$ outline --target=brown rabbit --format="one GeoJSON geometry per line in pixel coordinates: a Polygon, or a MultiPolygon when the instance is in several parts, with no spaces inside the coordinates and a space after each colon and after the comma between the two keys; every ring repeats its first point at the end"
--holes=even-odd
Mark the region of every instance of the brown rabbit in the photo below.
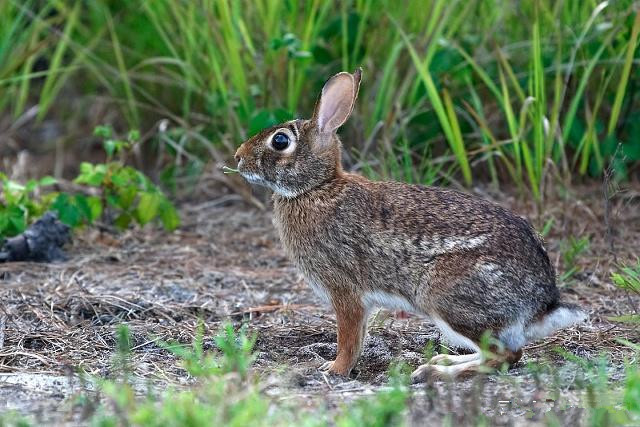
{"type": "Polygon", "coordinates": [[[341,143],[335,131],[350,117],[358,92],[362,71],[356,70],[353,74],[342,72],[334,76],[325,84],[311,119],[290,121],[262,131],[241,145],[235,155],[240,173],[250,182],[271,188],[274,192],[274,221],[286,252],[317,294],[332,304],[336,312],[338,349],[336,360],[323,366],[331,372],[347,376],[357,362],[366,332],[367,313],[377,306],[408,311],[429,316],[452,345],[471,350],[472,354],[453,356],[438,355],[412,373],[413,381],[424,381],[429,374],[452,376],[475,370],[485,359],[478,345],[484,332],[489,331],[500,344],[492,348],[500,354],[492,362],[518,362],[525,344],[584,319],[584,313],[576,307],[560,302],[554,272],[540,237],[526,220],[491,202],[458,191],[394,182],[374,182],[343,170],[341,164],[341,143]]]}

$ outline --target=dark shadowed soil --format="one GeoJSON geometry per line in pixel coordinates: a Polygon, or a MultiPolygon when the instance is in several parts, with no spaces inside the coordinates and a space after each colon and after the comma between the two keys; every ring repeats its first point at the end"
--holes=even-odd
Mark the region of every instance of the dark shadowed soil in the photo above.
{"type": "MultiPolygon", "coordinates": [[[[430,341],[439,345],[439,333],[428,320],[382,310],[372,316],[363,355],[350,379],[331,377],[316,370],[324,361],[335,358],[335,319],[330,309],[322,305],[290,265],[279,245],[268,210],[261,211],[240,201],[217,200],[182,205],[183,226],[173,234],[151,229],[135,229],[117,235],[90,230],[80,231],[69,250],[70,260],[57,264],[9,263],[0,265],[0,412],[12,408],[45,422],[78,423],[82,414],[73,411],[70,398],[83,389],[74,372],[80,369],[95,375],[109,375],[115,346],[114,327],[125,321],[132,331],[135,373],[161,386],[188,382],[175,358],[155,344],[156,339],[191,342],[199,318],[203,319],[210,336],[224,320],[247,324],[257,334],[255,370],[269,382],[269,395],[310,406],[324,405],[331,409],[349,399],[368,394],[387,384],[387,371],[391,362],[402,361],[414,368],[423,362],[423,351],[430,341]]],[[[628,351],[616,341],[617,337],[639,342],[640,332],[627,326],[608,321],[607,317],[628,313],[640,306],[640,301],[615,288],[609,278],[616,262],[634,261],[640,247],[640,198],[637,191],[618,194],[610,202],[607,222],[599,187],[582,189],[561,199],[546,202],[542,212],[501,193],[482,194],[530,218],[539,229],[553,217],[553,225],[547,239],[552,261],[561,273],[565,272],[560,247],[569,236],[590,236],[590,248],[578,257],[578,273],[560,284],[565,300],[584,306],[590,312],[589,322],[530,345],[520,363],[505,374],[476,377],[456,383],[441,382],[415,387],[410,407],[410,420],[417,425],[439,422],[446,414],[463,424],[481,410],[497,424],[516,425],[540,423],[545,412],[554,409],[561,420],[574,421],[581,415],[579,392],[573,390],[578,368],[556,352],[557,346],[572,354],[592,360],[605,352],[611,360],[610,376],[620,379],[628,351]],[[532,361],[544,362],[558,368],[553,389],[548,378],[539,379],[526,365],[532,361]],[[562,396],[562,407],[558,406],[558,391],[562,396]]]]}

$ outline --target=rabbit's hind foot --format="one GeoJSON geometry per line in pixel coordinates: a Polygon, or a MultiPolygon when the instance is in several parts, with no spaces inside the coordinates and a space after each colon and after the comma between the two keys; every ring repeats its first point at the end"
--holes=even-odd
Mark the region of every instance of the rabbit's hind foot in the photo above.
{"type": "Polygon", "coordinates": [[[412,383],[416,383],[427,382],[428,380],[449,379],[459,378],[469,374],[477,372],[477,368],[483,364],[484,358],[480,352],[462,355],[436,355],[427,363],[418,367],[411,375],[411,379],[412,383]]]}
{"type": "Polygon", "coordinates": [[[480,353],[473,353],[469,354],[457,355],[443,354],[439,354],[432,357],[427,364],[432,365],[437,365],[446,366],[462,364],[463,363],[477,360],[480,356],[480,353]]]}

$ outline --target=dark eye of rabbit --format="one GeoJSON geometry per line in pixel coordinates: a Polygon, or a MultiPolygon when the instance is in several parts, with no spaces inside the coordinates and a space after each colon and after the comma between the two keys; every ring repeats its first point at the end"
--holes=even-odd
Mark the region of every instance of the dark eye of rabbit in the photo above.
{"type": "Polygon", "coordinates": [[[285,149],[289,146],[290,140],[289,142],[289,138],[286,134],[282,133],[278,133],[276,134],[275,134],[272,140],[272,145],[274,149],[280,151],[285,149]]]}

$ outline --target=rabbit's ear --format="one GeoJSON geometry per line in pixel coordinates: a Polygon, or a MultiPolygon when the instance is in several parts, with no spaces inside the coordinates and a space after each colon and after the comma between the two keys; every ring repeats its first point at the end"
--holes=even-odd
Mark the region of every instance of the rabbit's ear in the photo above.
{"type": "Polygon", "coordinates": [[[312,119],[321,133],[330,133],[335,131],[347,121],[354,107],[358,92],[361,78],[361,69],[359,68],[352,74],[345,72],[340,72],[327,81],[323,88],[312,119]]]}

